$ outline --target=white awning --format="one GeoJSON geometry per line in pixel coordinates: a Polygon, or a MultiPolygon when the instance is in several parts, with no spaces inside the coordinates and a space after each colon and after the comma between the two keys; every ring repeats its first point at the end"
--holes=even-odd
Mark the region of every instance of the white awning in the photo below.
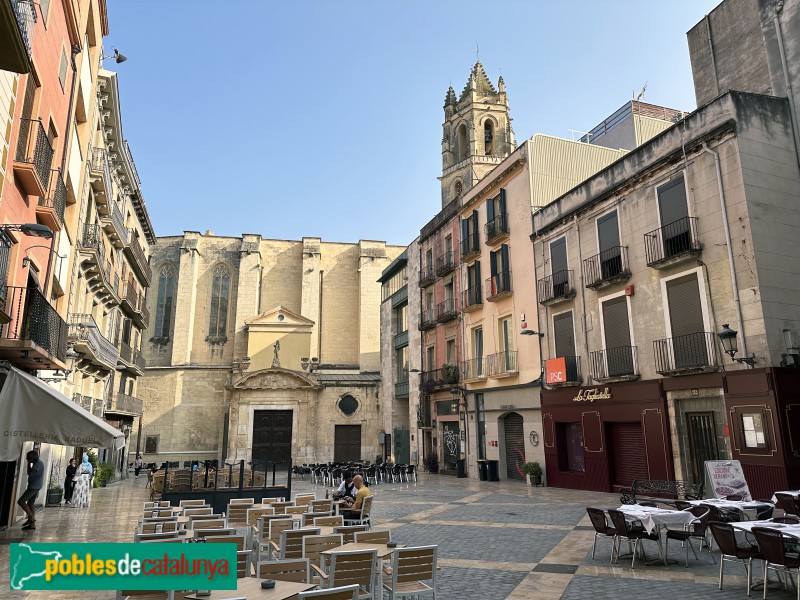
{"type": "Polygon", "coordinates": [[[75,403],[40,380],[9,365],[5,381],[0,392],[0,461],[18,461],[22,444],[29,441],[60,445],[118,449],[125,445],[124,433],[115,428],[75,403]]]}

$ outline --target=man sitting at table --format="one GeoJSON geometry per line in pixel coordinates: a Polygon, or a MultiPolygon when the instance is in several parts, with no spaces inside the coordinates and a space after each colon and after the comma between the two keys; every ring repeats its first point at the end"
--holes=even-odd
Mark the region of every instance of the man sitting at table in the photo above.
{"type": "Polygon", "coordinates": [[[344,503],[348,510],[347,510],[342,513],[345,520],[350,519],[356,519],[360,518],[360,513],[363,502],[365,498],[371,495],[369,488],[364,483],[362,475],[356,475],[353,479],[353,484],[357,491],[354,502],[350,503],[344,503]]]}
{"type": "Polygon", "coordinates": [[[343,474],[343,480],[334,495],[334,499],[343,499],[353,503],[356,495],[356,489],[353,482],[353,475],[351,471],[345,471],[343,474]]]}

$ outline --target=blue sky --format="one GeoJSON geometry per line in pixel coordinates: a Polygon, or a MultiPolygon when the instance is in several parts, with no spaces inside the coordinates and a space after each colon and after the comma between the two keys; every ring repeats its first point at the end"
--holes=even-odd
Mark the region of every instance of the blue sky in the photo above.
{"type": "Polygon", "coordinates": [[[119,72],[124,133],[131,145],[157,235],[174,235],[186,230],[214,230],[219,236],[259,233],[268,238],[295,239],[314,235],[329,241],[383,240],[405,246],[440,208],[441,141],[444,97],[450,83],[460,94],[480,48],[480,59],[493,83],[501,73],[505,80],[517,143],[537,133],[570,137],[569,129],[587,131],[631,98],[647,82],[646,101],[684,110],[696,108],[685,33],[720,0],[575,0],[569,2],[438,0],[396,2],[270,1],[109,0],[108,55],[114,45],[129,58],[124,64],[104,63],[119,72]]]}

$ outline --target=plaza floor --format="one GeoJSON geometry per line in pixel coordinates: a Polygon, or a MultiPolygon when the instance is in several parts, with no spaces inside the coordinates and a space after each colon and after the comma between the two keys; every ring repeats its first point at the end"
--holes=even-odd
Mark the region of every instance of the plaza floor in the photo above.
{"type": "MultiPolygon", "coordinates": [[[[390,528],[395,541],[407,544],[439,544],[438,594],[440,600],[511,600],[627,598],[746,599],[744,569],[736,564],[726,563],[725,586],[720,592],[717,587],[718,564],[713,565],[706,550],[696,561],[690,552],[689,568],[683,566],[684,551],[677,542],[670,545],[669,556],[681,564],[648,566],[638,561],[633,570],[624,559],[617,565],[609,565],[611,541],[600,538],[595,559],[591,558],[593,531],[585,510],[586,506],[615,507],[620,503],[617,495],[552,488],[537,488],[514,482],[493,483],[424,474],[416,484],[384,484],[374,487],[373,527],[390,528]]],[[[38,514],[37,531],[21,531],[19,526],[0,533],[0,598],[24,598],[103,599],[115,597],[110,592],[9,592],[9,543],[24,541],[74,541],[113,542],[132,541],[135,526],[149,492],[144,476],[116,483],[94,491],[90,509],[45,508],[38,514]]],[[[294,481],[293,492],[313,491],[323,498],[324,487],[305,481],[294,481]]],[[[794,592],[769,587],[768,598],[782,600],[796,597],[794,592]]],[[[648,558],[658,557],[654,542],[644,542],[648,558]]]]}

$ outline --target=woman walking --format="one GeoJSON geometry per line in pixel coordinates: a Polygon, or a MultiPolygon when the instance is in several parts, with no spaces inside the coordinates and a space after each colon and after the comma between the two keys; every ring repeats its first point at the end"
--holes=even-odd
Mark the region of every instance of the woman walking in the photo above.
{"type": "Polygon", "coordinates": [[[69,462],[66,472],[64,484],[64,490],[65,506],[71,506],[71,501],[73,496],[75,483],[75,477],[77,472],[76,459],[72,458],[69,462]]]}
{"type": "Polygon", "coordinates": [[[82,462],[78,468],[75,478],[73,501],[72,505],[75,507],[89,507],[91,500],[91,492],[93,468],[88,459],[88,456],[85,452],[82,456],[82,462]]]}

